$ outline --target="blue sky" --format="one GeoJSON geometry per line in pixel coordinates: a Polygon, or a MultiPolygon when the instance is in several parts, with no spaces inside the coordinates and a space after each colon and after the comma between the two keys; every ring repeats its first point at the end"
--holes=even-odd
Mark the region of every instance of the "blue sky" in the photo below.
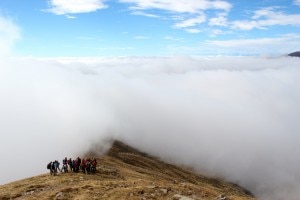
{"type": "Polygon", "coordinates": [[[299,50],[300,42],[300,0],[255,0],[251,1],[195,0],[115,0],[28,0],[24,1],[16,0],[0,0],[0,53],[11,52],[15,55],[22,56],[48,57],[91,56],[165,56],[181,54],[188,55],[279,55],[299,50]]]}

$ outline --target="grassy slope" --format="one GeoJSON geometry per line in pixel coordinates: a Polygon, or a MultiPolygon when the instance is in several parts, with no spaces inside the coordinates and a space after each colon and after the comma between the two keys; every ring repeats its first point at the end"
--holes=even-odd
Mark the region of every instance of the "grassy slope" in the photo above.
{"type": "Polygon", "coordinates": [[[74,173],[60,174],[57,176],[52,176],[46,174],[14,182],[6,185],[0,186],[0,200],[13,199],[79,199],[85,200],[92,199],[174,199],[173,196],[179,194],[195,199],[215,200],[220,194],[224,194],[229,200],[255,200],[248,192],[238,186],[215,179],[197,175],[188,170],[173,165],[167,164],[159,160],[147,155],[119,142],[115,142],[108,154],[98,159],[97,174],[91,175],[80,173],[74,173]]]}

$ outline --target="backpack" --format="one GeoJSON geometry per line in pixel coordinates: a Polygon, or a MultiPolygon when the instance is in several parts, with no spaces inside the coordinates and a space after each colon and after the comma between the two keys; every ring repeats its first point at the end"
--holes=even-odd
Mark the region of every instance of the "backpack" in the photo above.
{"type": "Polygon", "coordinates": [[[51,163],[47,164],[47,169],[50,169],[51,165],[51,163]]]}

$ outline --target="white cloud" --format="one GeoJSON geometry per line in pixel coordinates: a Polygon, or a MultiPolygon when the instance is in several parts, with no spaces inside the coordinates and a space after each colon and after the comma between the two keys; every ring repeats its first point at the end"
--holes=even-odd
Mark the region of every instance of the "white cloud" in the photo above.
{"type": "Polygon", "coordinates": [[[228,26],[228,19],[226,18],[227,14],[228,13],[221,13],[216,16],[218,17],[214,17],[209,19],[209,23],[207,23],[211,26],[224,26],[224,27],[228,26]]]}
{"type": "Polygon", "coordinates": [[[290,34],[288,35],[284,35],[280,37],[274,38],[263,38],[247,39],[225,40],[212,40],[206,41],[206,45],[210,46],[212,48],[218,49],[219,51],[224,50],[224,52],[231,52],[235,54],[268,54],[266,55],[275,54],[275,55],[286,54],[298,50],[300,45],[300,35],[296,34],[290,34]]]}
{"type": "Polygon", "coordinates": [[[300,0],[294,0],[294,4],[300,6],[300,0]]]}
{"type": "Polygon", "coordinates": [[[178,22],[174,25],[174,28],[184,28],[193,27],[197,25],[205,22],[206,20],[206,16],[202,13],[197,16],[193,18],[188,19],[178,22]]]}
{"type": "Polygon", "coordinates": [[[135,36],[134,39],[141,40],[146,40],[151,38],[147,36],[146,36],[135,36]]]}
{"type": "Polygon", "coordinates": [[[210,35],[208,36],[213,37],[215,37],[219,35],[225,34],[229,33],[219,29],[212,29],[214,30],[210,30],[210,35]]]}
{"type": "Polygon", "coordinates": [[[76,17],[71,15],[65,15],[67,18],[72,19],[76,19],[76,17]]]}
{"type": "MultiPolygon", "coordinates": [[[[124,3],[133,4],[130,8],[132,10],[137,14],[152,17],[157,17],[156,15],[148,14],[141,11],[141,10],[154,9],[164,11],[168,11],[165,13],[175,13],[177,14],[176,18],[172,17],[168,17],[175,21],[173,28],[183,29],[191,33],[195,33],[200,31],[195,28],[188,28],[193,27],[205,22],[206,22],[206,17],[203,11],[208,10],[221,10],[226,13],[228,13],[232,6],[231,4],[226,1],[218,0],[214,1],[210,0],[202,0],[198,1],[192,0],[183,0],[179,1],[165,0],[119,0],[119,2],[124,3]]],[[[223,17],[219,16],[219,18],[211,20],[211,24],[224,26],[226,20],[223,14],[223,17]]]]}
{"type": "Polygon", "coordinates": [[[21,37],[21,31],[19,27],[10,19],[6,17],[4,17],[0,15],[0,56],[4,56],[10,53],[16,41],[20,39],[21,37]]]}
{"type": "Polygon", "coordinates": [[[203,32],[199,29],[193,28],[192,28],[183,29],[189,33],[195,33],[193,34],[198,33],[203,32]]]}
{"type": "Polygon", "coordinates": [[[57,15],[65,15],[70,16],[66,14],[86,13],[93,12],[97,10],[106,8],[107,6],[105,5],[103,0],[50,0],[49,3],[50,8],[45,11],[51,12],[57,15]]]}
{"type": "Polygon", "coordinates": [[[201,1],[189,0],[174,1],[170,0],[119,0],[119,2],[126,3],[130,3],[135,5],[130,8],[133,9],[143,9],[141,10],[148,9],[157,9],[175,12],[180,13],[197,13],[200,11],[211,9],[216,9],[225,10],[227,11],[231,9],[231,4],[226,1],[218,0],[214,1],[208,0],[199,0],[201,1]]]}
{"type": "MultiPolygon", "coordinates": [[[[176,43],[168,45],[166,48],[170,54],[198,55],[235,55],[239,55],[243,56],[248,55],[255,55],[276,56],[285,55],[295,51],[299,51],[300,41],[300,34],[287,34],[272,38],[251,38],[224,40],[211,39],[203,42],[195,43],[191,45],[187,43],[176,43]]],[[[212,38],[217,34],[233,34],[233,32],[220,30],[216,29],[217,30],[211,30],[210,35],[212,38]]]]}
{"type": "Polygon", "coordinates": [[[70,59],[66,58],[43,60],[30,59],[12,60],[0,64],[0,137],[0,156],[2,162],[11,164],[0,166],[0,184],[23,177],[46,173],[45,164],[51,160],[77,156],[86,151],[95,143],[104,144],[103,139],[107,135],[124,141],[162,159],[170,159],[175,163],[188,165],[197,170],[235,182],[250,190],[261,200],[298,200],[300,193],[299,149],[300,143],[300,110],[299,106],[300,96],[300,77],[299,59],[287,57],[269,59],[253,57],[193,57],[177,56],[162,58],[139,58],[125,57],[70,59]],[[30,165],[24,165],[20,171],[18,163],[27,162],[30,154],[30,165]]]}
{"type": "Polygon", "coordinates": [[[171,36],[166,36],[165,35],[164,40],[167,40],[175,42],[183,42],[186,40],[183,38],[179,38],[171,36]]]}
{"type": "Polygon", "coordinates": [[[274,11],[275,8],[270,7],[272,8],[267,8],[261,9],[254,11],[254,15],[253,15],[251,20],[241,20],[233,21],[230,26],[234,29],[247,30],[251,30],[256,28],[259,29],[265,29],[270,26],[275,26],[280,25],[284,26],[285,25],[295,25],[299,26],[300,24],[300,14],[286,14],[278,11],[274,11]]]}
{"type": "Polygon", "coordinates": [[[130,13],[133,15],[137,15],[153,18],[160,18],[160,16],[148,13],[141,11],[134,11],[130,13]]]}

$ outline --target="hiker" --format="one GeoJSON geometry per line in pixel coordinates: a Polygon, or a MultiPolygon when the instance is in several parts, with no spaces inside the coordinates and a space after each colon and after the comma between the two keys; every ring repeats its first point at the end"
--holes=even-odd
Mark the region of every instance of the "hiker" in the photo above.
{"type": "Polygon", "coordinates": [[[78,163],[78,159],[74,160],[73,161],[74,172],[76,172],[77,173],[79,168],[78,163]]]}
{"type": "Polygon", "coordinates": [[[83,173],[86,173],[86,161],[83,157],[81,165],[81,169],[83,173]]]}
{"type": "Polygon", "coordinates": [[[57,174],[57,170],[55,162],[52,162],[51,167],[51,175],[56,175],[57,174]]]}
{"type": "Polygon", "coordinates": [[[60,168],[60,164],[57,160],[49,162],[47,165],[47,169],[50,170],[50,174],[52,175],[56,175],[58,173],[58,169],[60,173],[61,172],[67,173],[69,168],[70,168],[71,171],[74,172],[78,173],[80,169],[83,173],[91,174],[89,173],[96,173],[97,163],[97,162],[96,158],[86,158],[80,159],[82,158],[78,157],[74,160],[71,159],[73,158],[69,158],[69,160],[66,156],[62,161],[63,165],[61,169],[60,168]]]}
{"type": "Polygon", "coordinates": [[[51,162],[47,164],[47,169],[51,170],[50,171],[50,176],[52,173],[52,160],[51,162]]]}
{"type": "Polygon", "coordinates": [[[61,173],[63,171],[65,173],[69,172],[68,171],[68,160],[66,156],[65,159],[63,159],[62,163],[63,161],[63,166],[61,170],[61,173]]]}
{"type": "Polygon", "coordinates": [[[81,161],[80,157],[77,157],[78,166],[77,167],[77,172],[78,172],[81,166],[81,161]]]}
{"type": "Polygon", "coordinates": [[[92,173],[96,173],[96,169],[97,163],[96,158],[93,158],[91,162],[91,171],[92,173]]]}
{"type": "Polygon", "coordinates": [[[73,171],[73,163],[71,158],[69,158],[68,163],[70,170],[71,171],[73,171]]]}
{"type": "Polygon", "coordinates": [[[91,172],[91,160],[92,159],[88,158],[86,160],[86,170],[88,174],[91,172]]]}
{"type": "Polygon", "coordinates": [[[53,164],[55,169],[56,174],[59,169],[59,171],[61,171],[59,166],[60,164],[56,159],[53,164]],[[57,170],[57,169],[58,169],[58,170],[57,170]]]}

